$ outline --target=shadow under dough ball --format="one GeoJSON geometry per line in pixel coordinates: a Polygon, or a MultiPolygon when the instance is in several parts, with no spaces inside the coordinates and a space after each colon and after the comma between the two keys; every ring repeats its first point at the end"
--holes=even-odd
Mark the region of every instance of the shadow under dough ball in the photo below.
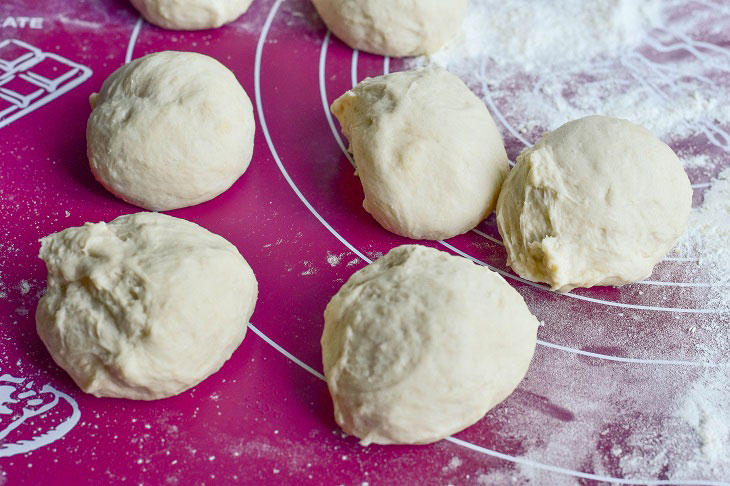
{"type": "Polygon", "coordinates": [[[158,213],[143,212],[119,217],[111,222],[72,227],[43,238],[40,254],[48,269],[48,281],[45,294],[39,301],[36,313],[37,332],[56,363],[66,371],[83,391],[99,396],[149,400],[169,397],[189,389],[220,369],[243,340],[257,297],[257,282],[251,268],[235,247],[225,239],[191,222],[158,213]]]}
{"type": "Polygon", "coordinates": [[[465,232],[476,226],[493,211],[500,188],[509,170],[508,160],[500,134],[486,106],[459,78],[441,68],[423,68],[366,79],[334,101],[330,109],[338,119],[349,142],[365,197],[362,205],[384,228],[399,235],[417,239],[445,239],[465,232]]]}
{"type": "Polygon", "coordinates": [[[664,257],[684,231],[692,205],[692,188],[680,161],[672,149],[644,128],[624,120],[603,116],[592,116],[570,122],[545,135],[532,147],[523,150],[502,188],[497,205],[497,224],[508,254],[508,264],[523,278],[549,284],[553,290],[568,291],[574,288],[601,285],[621,285],[644,279],[650,275],[654,266],[664,257]]]}
{"type": "Polygon", "coordinates": [[[377,261],[353,274],[330,301],[325,311],[325,324],[321,342],[324,372],[334,405],[335,419],[345,432],[361,439],[361,444],[424,444],[434,442],[474,424],[515,389],[525,375],[535,350],[538,321],[530,312],[521,296],[496,273],[463,258],[420,245],[404,245],[393,249],[377,261]]]}
{"type": "Polygon", "coordinates": [[[188,52],[164,51],[142,57],[119,68],[106,79],[99,93],[91,96],[90,101],[93,109],[87,124],[87,152],[92,172],[97,180],[112,193],[130,203],[153,211],[165,211],[194,205],[212,199],[226,190],[246,171],[252,158],[255,126],[251,101],[231,71],[210,56],[188,52]]]}

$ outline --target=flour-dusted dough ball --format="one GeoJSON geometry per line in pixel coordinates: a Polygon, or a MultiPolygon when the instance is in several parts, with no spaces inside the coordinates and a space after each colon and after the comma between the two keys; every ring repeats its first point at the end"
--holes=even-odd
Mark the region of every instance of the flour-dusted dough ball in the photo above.
{"type": "Polygon", "coordinates": [[[357,436],[363,444],[422,444],[436,441],[471,425],[510,394],[524,377],[535,350],[538,321],[530,312],[520,295],[497,274],[462,258],[420,245],[406,245],[395,248],[374,263],[356,272],[330,301],[325,311],[325,325],[321,343],[325,374],[334,405],[336,421],[346,433],[357,436]]]}
{"type": "Polygon", "coordinates": [[[130,0],[132,4],[143,16],[148,22],[167,29],[178,30],[199,30],[219,27],[235,20],[245,12],[254,0],[130,0]]]}
{"type": "Polygon", "coordinates": [[[42,239],[40,254],[48,269],[47,291],[39,302],[36,314],[37,331],[56,363],[68,372],[81,389],[97,396],[152,400],[176,395],[197,384],[220,368],[242,341],[257,298],[257,283],[251,268],[231,243],[191,222],[156,213],[139,213],[120,217],[111,222],[72,227],[42,239]]]}
{"type": "Polygon", "coordinates": [[[646,278],[651,274],[653,266],[663,258],[684,230],[692,205],[692,188],[680,161],[673,151],[647,130],[628,121],[602,116],[592,116],[570,122],[542,137],[538,143],[522,152],[502,188],[497,207],[497,223],[508,253],[508,263],[520,276],[533,281],[548,283],[554,290],[568,291],[573,288],[600,285],[622,285],[646,278]]]}
{"type": "Polygon", "coordinates": [[[438,240],[463,233],[474,227],[493,211],[500,188],[509,170],[508,160],[500,134],[486,106],[459,78],[440,68],[423,68],[366,79],[336,100],[331,107],[349,141],[365,196],[363,207],[387,230],[409,238],[438,240]]]}
{"type": "Polygon", "coordinates": [[[468,0],[312,0],[323,21],[334,34],[352,48],[377,54],[397,57],[429,54],[436,51],[458,32],[466,12],[468,0]]]}
{"type": "Polygon", "coordinates": [[[145,56],[119,68],[105,81],[100,92],[91,96],[92,112],[87,125],[87,150],[91,168],[97,180],[114,194],[130,203],[150,210],[163,211],[194,205],[212,199],[229,188],[246,170],[252,157],[255,126],[251,101],[231,71],[213,58],[197,53],[166,51],[145,56]]]}

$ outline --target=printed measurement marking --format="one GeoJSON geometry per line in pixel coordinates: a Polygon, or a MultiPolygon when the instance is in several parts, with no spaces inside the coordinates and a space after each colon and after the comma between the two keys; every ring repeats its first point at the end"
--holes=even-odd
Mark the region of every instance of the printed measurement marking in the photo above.
{"type": "Polygon", "coordinates": [[[30,113],[80,85],[92,75],[91,69],[53,53],[46,52],[22,41],[14,39],[0,41],[0,128],[1,128],[30,113]]]}
{"type": "Polygon", "coordinates": [[[0,25],[0,27],[5,28],[18,28],[41,29],[43,28],[43,18],[39,17],[11,16],[9,16],[4,19],[0,25]]]}

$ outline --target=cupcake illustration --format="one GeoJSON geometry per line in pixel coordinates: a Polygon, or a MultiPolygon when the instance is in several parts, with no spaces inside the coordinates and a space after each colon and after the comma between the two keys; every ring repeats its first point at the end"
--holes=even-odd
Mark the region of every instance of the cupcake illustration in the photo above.
{"type": "Polygon", "coordinates": [[[78,423],[81,415],[78,405],[75,400],[68,395],[59,391],[49,384],[45,384],[39,387],[33,380],[15,377],[9,374],[2,374],[0,378],[0,458],[32,451],[49,444],[63,437],[78,423]]]}

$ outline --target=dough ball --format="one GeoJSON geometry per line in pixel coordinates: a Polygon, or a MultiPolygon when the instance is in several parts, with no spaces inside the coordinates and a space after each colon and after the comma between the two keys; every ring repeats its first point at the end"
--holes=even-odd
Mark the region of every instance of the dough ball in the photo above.
{"type": "Polygon", "coordinates": [[[67,371],[82,390],[97,396],[150,400],[176,395],[199,383],[220,368],[242,341],[257,298],[257,282],[250,267],[234,246],[223,238],[187,221],[156,213],[145,212],[120,217],[109,223],[99,223],[70,228],[42,239],[40,254],[48,269],[48,282],[45,294],[39,302],[36,314],[37,332],[57,364],[67,371]]]}
{"type": "Polygon", "coordinates": [[[482,101],[467,88],[459,78],[440,68],[424,68],[366,79],[336,100],[331,107],[349,141],[365,196],[363,206],[384,228],[399,235],[419,239],[443,239],[469,231],[493,211],[500,188],[509,170],[508,160],[500,134],[489,112],[482,101]]]}
{"type": "Polygon", "coordinates": [[[473,424],[514,390],[525,375],[535,350],[538,321],[530,312],[520,295],[497,274],[462,258],[420,245],[406,245],[395,248],[379,260],[355,273],[330,301],[325,311],[325,324],[322,342],[324,371],[333,401],[336,421],[346,433],[357,436],[363,444],[422,444],[434,442],[473,424]]]}
{"type": "Polygon", "coordinates": [[[435,52],[457,33],[466,13],[468,0],[312,0],[323,21],[336,36],[352,48],[376,54],[398,57],[423,55],[435,52]]]}
{"type": "Polygon", "coordinates": [[[663,258],[684,230],[692,205],[692,189],[680,161],[671,149],[647,130],[628,121],[602,116],[592,116],[567,123],[553,132],[545,134],[534,146],[523,150],[502,188],[497,207],[497,223],[508,253],[508,263],[520,276],[533,281],[548,283],[553,290],[568,291],[574,288],[598,285],[622,285],[646,278],[651,274],[653,266],[663,258]]]}
{"type": "Polygon", "coordinates": [[[216,60],[202,54],[166,51],[145,56],[119,68],[105,81],[100,92],[91,96],[92,112],[87,125],[87,149],[91,168],[97,180],[114,194],[130,203],[150,210],[163,211],[194,205],[212,199],[230,187],[246,171],[252,156],[255,125],[251,101],[232,73],[216,60]]]}
{"type": "Polygon", "coordinates": [[[132,4],[148,22],[166,29],[179,30],[199,30],[219,27],[235,20],[245,12],[254,0],[130,0],[132,4]]]}

